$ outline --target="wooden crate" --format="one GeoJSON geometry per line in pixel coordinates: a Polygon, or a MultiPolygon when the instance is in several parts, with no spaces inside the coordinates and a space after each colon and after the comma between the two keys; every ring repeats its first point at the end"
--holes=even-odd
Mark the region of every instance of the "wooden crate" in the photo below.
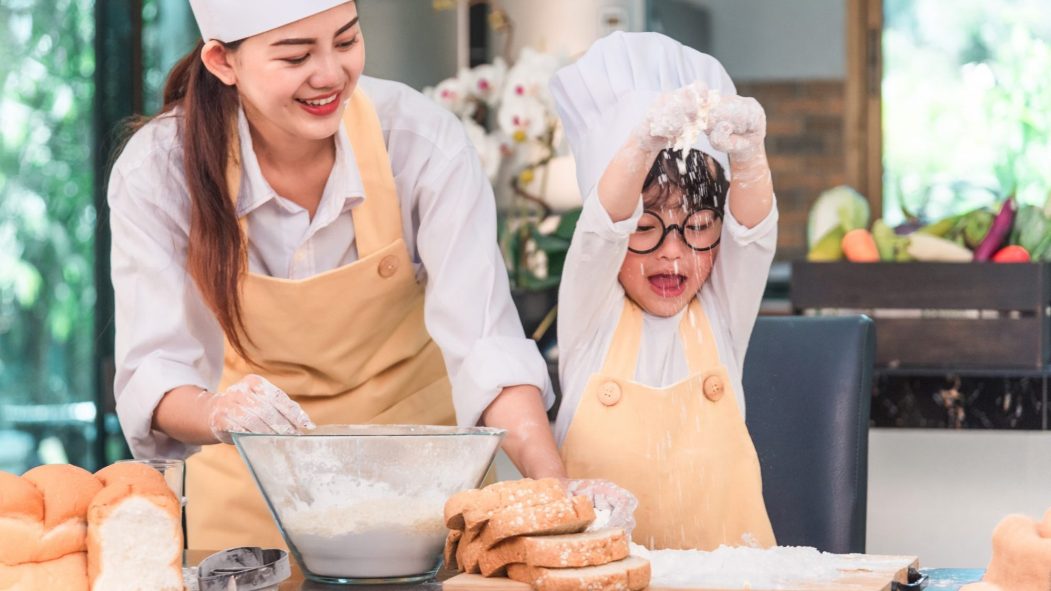
{"type": "Polygon", "coordinates": [[[1042,369],[1050,365],[1048,307],[1051,302],[1051,267],[1046,263],[1014,264],[976,263],[815,263],[799,261],[792,264],[790,296],[793,308],[799,313],[837,314],[862,312],[871,315],[876,323],[877,347],[877,365],[881,367],[978,368],[999,369],[1042,369]]]}

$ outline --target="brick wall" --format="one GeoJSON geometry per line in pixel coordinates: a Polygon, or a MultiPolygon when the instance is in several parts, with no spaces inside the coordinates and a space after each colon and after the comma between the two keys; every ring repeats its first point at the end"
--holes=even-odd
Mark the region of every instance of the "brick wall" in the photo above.
{"type": "Polygon", "coordinates": [[[844,82],[837,80],[795,80],[791,81],[741,83],[736,86],[740,95],[754,97],[764,106],[768,120],[767,150],[779,207],[780,218],[777,260],[790,260],[806,256],[806,220],[809,206],[823,190],[846,183],[846,169],[844,147],[844,82]]]}

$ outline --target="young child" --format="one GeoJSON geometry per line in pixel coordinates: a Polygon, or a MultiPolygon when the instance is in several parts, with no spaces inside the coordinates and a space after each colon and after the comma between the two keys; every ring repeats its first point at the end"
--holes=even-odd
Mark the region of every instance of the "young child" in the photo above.
{"type": "Polygon", "coordinates": [[[639,497],[634,540],[651,548],[697,548],[710,551],[722,544],[770,546],[776,544],[763,501],[759,462],[743,419],[741,368],[775,249],[777,214],[764,148],[765,116],[756,100],[739,97],[723,67],[713,58],[654,33],[616,33],[597,42],[580,60],[556,73],[551,85],[577,164],[578,181],[585,201],[565,266],[559,301],[560,372],[564,399],[556,422],[556,435],[570,478],[609,479],[639,497]]]}

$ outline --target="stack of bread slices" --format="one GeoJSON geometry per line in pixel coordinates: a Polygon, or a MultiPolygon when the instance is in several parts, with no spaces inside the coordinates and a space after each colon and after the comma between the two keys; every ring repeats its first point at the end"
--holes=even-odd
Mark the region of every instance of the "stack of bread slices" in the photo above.
{"type": "Polygon", "coordinates": [[[444,557],[446,566],[466,573],[494,577],[504,576],[531,585],[538,591],[639,591],[649,585],[650,566],[647,560],[629,555],[629,538],[624,530],[614,528],[585,531],[597,517],[590,500],[583,496],[570,497],[556,479],[524,480],[497,482],[485,488],[464,491],[451,497],[445,505],[445,524],[449,528],[444,557]]]}
{"type": "Polygon", "coordinates": [[[109,466],[94,474],[72,465],[47,465],[32,469],[20,477],[0,470],[0,591],[183,591],[180,503],[159,472],[145,465],[128,463],[109,466]]]}

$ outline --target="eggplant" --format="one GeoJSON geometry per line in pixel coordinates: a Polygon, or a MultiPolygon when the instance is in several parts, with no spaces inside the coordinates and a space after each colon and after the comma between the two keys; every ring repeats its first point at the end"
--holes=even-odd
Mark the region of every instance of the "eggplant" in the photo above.
{"type": "Polygon", "coordinates": [[[998,249],[1004,244],[1010,233],[1016,212],[1016,208],[1013,197],[1009,197],[1001,207],[988,232],[974,252],[974,261],[989,261],[998,249]]]}

